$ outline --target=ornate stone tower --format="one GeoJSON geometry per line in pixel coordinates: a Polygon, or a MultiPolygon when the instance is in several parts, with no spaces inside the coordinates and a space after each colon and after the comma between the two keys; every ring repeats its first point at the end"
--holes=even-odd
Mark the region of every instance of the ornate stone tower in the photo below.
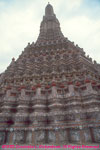
{"type": "Polygon", "coordinates": [[[0,75],[0,144],[30,144],[34,145],[39,144],[56,144],[79,143],[79,142],[86,143],[95,143],[100,141],[100,65],[87,56],[86,57],[85,53],[82,48],[65,38],[62,33],[60,28],[60,24],[54,13],[53,8],[49,3],[45,10],[45,15],[41,23],[39,36],[36,42],[28,45],[24,50],[17,60],[13,58],[11,63],[8,67],[6,71],[0,75]]]}

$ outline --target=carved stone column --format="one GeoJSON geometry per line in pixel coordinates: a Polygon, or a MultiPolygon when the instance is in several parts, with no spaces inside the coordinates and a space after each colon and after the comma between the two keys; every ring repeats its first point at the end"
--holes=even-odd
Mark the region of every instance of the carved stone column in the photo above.
{"type": "Polygon", "coordinates": [[[49,143],[48,136],[48,130],[45,130],[45,143],[48,144],[49,143]]]}
{"type": "Polygon", "coordinates": [[[95,138],[93,132],[93,128],[90,127],[90,133],[92,141],[93,142],[95,143],[95,138]]]}
{"type": "Polygon", "coordinates": [[[70,96],[74,96],[74,85],[70,84],[68,87],[70,96]]]}
{"type": "Polygon", "coordinates": [[[14,132],[12,131],[10,131],[9,140],[9,145],[13,144],[13,138],[14,132]]]}
{"type": "Polygon", "coordinates": [[[53,98],[57,97],[57,93],[56,86],[52,86],[52,96],[53,98]]]}
{"type": "Polygon", "coordinates": [[[32,134],[32,145],[35,145],[36,143],[35,137],[35,133],[33,129],[32,134]]]}
{"type": "Polygon", "coordinates": [[[80,143],[84,143],[85,142],[84,131],[81,126],[80,129],[80,143]]]}
{"type": "Polygon", "coordinates": [[[0,131],[0,145],[4,144],[5,142],[5,134],[6,136],[5,131],[0,131]]]}
{"type": "Polygon", "coordinates": [[[41,87],[38,87],[36,91],[36,98],[41,98],[41,87]]]}
{"type": "Polygon", "coordinates": [[[56,133],[56,145],[58,145],[60,141],[59,140],[59,132],[56,128],[55,135],[56,133]]]}
{"type": "Polygon", "coordinates": [[[71,141],[70,132],[70,128],[67,128],[67,132],[68,138],[67,136],[68,139],[69,144],[71,141]]]}

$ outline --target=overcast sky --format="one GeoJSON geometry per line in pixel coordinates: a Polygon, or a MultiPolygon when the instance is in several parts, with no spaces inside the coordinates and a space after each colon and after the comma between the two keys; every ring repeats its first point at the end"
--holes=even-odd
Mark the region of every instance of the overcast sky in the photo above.
{"type": "MultiPolygon", "coordinates": [[[[0,73],[3,72],[10,63],[13,57],[18,58],[18,57],[27,45],[28,42],[32,43],[33,41],[35,42],[37,38],[39,33],[40,23],[42,20],[48,0],[0,0],[0,73]]],[[[54,11],[57,17],[60,22],[61,29],[65,37],[79,45],[79,47],[83,48],[86,53],[86,55],[89,55],[100,64],[100,0],[49,0],[49,2],[53,5],[54,11]]]]}

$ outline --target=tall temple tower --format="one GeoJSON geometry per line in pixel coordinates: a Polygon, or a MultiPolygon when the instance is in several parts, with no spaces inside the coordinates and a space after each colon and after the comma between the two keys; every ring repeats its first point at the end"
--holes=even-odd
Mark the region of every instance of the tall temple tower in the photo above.
{"type": "Polygon", "coordinates": [[[53,7],[49,3],[45,9],[45,14],[41,23],[40,29],[40,33],[36,42],[31,44],[29,43],[17,60],[13,58],[11,64],[7,68],[4,73],[0,74],[0,144],[30,144],[34,145],[39,144],[54,144],[81,143],[100,143],[100,65],[93,61],[90,57],[86,56],[84,50],[77,45],[65,38],[61,31],[59,22],[54,13],[53,7]]]}

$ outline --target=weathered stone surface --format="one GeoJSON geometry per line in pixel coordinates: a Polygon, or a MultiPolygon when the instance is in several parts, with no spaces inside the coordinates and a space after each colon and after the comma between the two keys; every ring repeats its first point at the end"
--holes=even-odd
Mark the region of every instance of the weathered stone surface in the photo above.
{"type": "Polygon", "coordinates": [[[86,56],[84,50],[77,45],[65,38],[61,31],[59,22],[54,13],[53,7],[49,3],[45,10],[45,14],[41,23],[40,28],[40,33],[38,38],[36,42],[31,44],[30,42],[16,61],[13,57],[11,64],[7,68],[4,73],[0,74],[0,144],[55,144],[61,144],[59,145],[70,143],[99,143],[100,141],[100,65],[95,62],[88,56],[86,56]]]}

